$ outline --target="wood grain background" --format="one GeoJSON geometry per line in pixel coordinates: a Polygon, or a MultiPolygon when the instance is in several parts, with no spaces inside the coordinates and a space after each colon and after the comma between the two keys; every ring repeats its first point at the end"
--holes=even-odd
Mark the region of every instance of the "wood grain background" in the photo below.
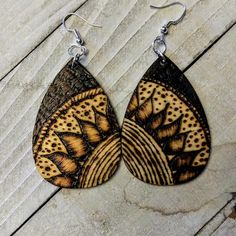
{"type": "Polygon", "coordinates": [[[213,150],[207,170],[196,180],[185,185],[173,187],[156,187],[145,184],[133,177],[123,165],[112,180],[98,188],[86,190],[77,190],[59,189],[43,180],[35,169],[31,148],[32,132],[35,120],[42,98],[53,79],[68,60],[67,48],[73,41],[73,35],[65,32],[61,25],[61,19],[69,12],[77,12],[89,20],[103,25],[103,28],[92,28],[72,16],[67,22],[78,28],[86,41],[90,53],[84,64],[104,88],[109,96],[121,123],[123,119],[127,104],[137,83],[156,57],[151,48],[151,43],[164,22],[177,16],[178,7],[157,11],[147,7],[151,3],[159,5],[173,1],[155,0],[56,0],[20,1],[6,0],[1,4],[0,15],[1,32],[0,37],[0,145],[0,235],[110,235],[147,236],[166,235],[236,235],[236,223],[232,213],[235,204],[236,180],[236,82],[235,78],[236,70],[236,0],[181,0],[186,4],[188,11],[183,23],[171,28],[167,40],[168,50],[166,55],[181,68],[198,93],[206,112],[211,130],[213,150]]]}

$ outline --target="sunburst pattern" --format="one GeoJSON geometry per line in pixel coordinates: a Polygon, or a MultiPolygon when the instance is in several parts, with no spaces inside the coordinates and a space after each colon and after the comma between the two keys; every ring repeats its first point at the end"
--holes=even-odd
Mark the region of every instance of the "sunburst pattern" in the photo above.
{"type": "MultiPolygon", "coordinates": [[[[50,116],[43,125],[38,133],[35,132],[33,149],[35,162],[39,173],[48,181],[60,187],[83,188],[93,187],[105,182],[113,175],[117,168],[119,163],[121,150],[120,145],[119,128],[110,104],[106,95],[100,87],[96,87],[80,93],[73,97],[57,108],[50,116]]],[[[79,80],[83,84],[83,77],[74,77],[74,71],[69,67],[65,67],[66,73],[72,73],[68,78],[76,80],[72,85],[79,80]]],[[[65,76],[65,71],[61,71],[62,75],[55,79],[61,81],[65,76]]],[[[44,100],[46,100],[52,95],[46,94],[44,100]]],[[[90,75],[91,85],[94,80],[90,75]]],[[[80,70],[85,70],[81,66],[80,70]]],[[[87,77],[89,72],[85,72],[87,77]]],[[[55,82],[54,84],[50,86],[55,86],[55,82]]]]}
{"type": "MultiPolygon", "coordinates": [[[[175,89],[167,83],[164,83],[163,78],[167,78],[172,80],[176,79],[175,84],[181,77],[181,82],[187,84],[192,91],[193,96],[197,97],[189,83],[183,80],[184,76],[180,74],[180,78],[168,78],[172,74],[168,71],[168,66],[161,68],[161,74],[157,75],[157,68],[153,66],[151,68],[140,82],[134,93],[128,106],[122,130],[122,144],[124,159],[129,170],[137,177],[145,182],[160,185],[171,185],[185,182],[194,178],[201,173],[208,161],[210,149],[209,138],[209,129],[196,108],[181,91],[175,89]],[[149,169],[143,165],[149,165],[153,168],[149,169]],[[144,160],[149,160],[145,164],[144,160]],[[164,163],[163,168],[160,163],[164,163]],[[166,169],[168,174],[164,173],[166,169]],[[153,148],[158,145],[158,148],[153,148]]],[[[174,67],[173,70],[179,70],[174,67]]]]}

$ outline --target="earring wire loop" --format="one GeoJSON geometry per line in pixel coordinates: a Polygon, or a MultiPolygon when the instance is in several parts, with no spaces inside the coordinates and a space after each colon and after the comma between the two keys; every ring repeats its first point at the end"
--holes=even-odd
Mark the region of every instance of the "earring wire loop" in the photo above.
{"type": "Polygon", "coordinates": [[[151,8],[158,9],[162,9],[170,7],[175,5],[179,5],[183,7],[183,12],[180,17],[175,20],[172,20],[170,21],[166,24],[161,27],[161,35],[157,36],[154,41],[152,45],[153,45],[153,49],[156,54],[163,59],[163,61],[165,60],[165,56],[164,55],[166,51],[167,47],[165,40],[165,37],[168,33],[168,28],[172,25],[176,25],[182,21],[186,14],[187,10],[186,6],[183,3],[179,2],[174,2],[166,5],[160,6],[158,6],[150,5],[151,8]],[[163,48],[162,52],[161,50],[161,45],[163,48]]]}

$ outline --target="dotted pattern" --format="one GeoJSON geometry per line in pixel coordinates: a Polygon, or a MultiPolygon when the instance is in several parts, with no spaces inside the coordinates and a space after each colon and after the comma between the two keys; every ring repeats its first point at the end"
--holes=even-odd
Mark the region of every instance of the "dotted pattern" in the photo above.
{"type": "Polygon", "coordinates": [[[51,129],[55,132],[66,132],[81,133],[81,129],[80,129],[79,125],[74,116],[75,112],[74,107],[70,109],[69,108],[66,114],[64,114],[60,115],[56,121],[52,126],[51,129]]]}
{"type": "Polygon", "coordinates": [[[60,139],[56,134],[54,130],[52,129],[51,131],[50,129],[48,134],[43,141],[42,147],[40,151],[38,152],[38,156],[40,156],[50,154],[56,152],[60,152],[67,153],[67,151],[64,145],[60,139]]]}
{"type": "Polygon", "coordinates": [[[39,157],[36,163],[36,167],[40,174],[41,174],[43,178],[50,178],[61,174],[60,170],[57,167],[52,161],[47,158],[39,157]]]}
{"type": "Polygon", "coordinates": [[[85,121],[89,121],[95,123],[95,118],[93,108],[94,108],[105,115],[106,114],[107,102],[107,98],[105,94],[100,94],[91,99],[87,99],[84,101],[83,101],[78,105],[72,108],[74,111],[76,116],[80,119],[85,121]]]}
{"type": "Polygon", "coordinates": [[[205,165],[209,157],[209,148],[207,145],[204,129],[192,110],[184,99],[180,99],[171,89],[166,87],[160,83],[155,83],[144,80],[141,80],[137,90],[138,92],[138,102],[140,107],[148,99],[152,96],[153,106],[153,113],[155,114],[161,112],[168,105],[166,116],[165,120],[164,125],[170,124],[182,116],[181,125],[179,133],[188,133],[187,137],[184,150],[186,152],[190,151],[201,150],[195,159],[193,165],[196,166],[201,165],[205,165]]]}

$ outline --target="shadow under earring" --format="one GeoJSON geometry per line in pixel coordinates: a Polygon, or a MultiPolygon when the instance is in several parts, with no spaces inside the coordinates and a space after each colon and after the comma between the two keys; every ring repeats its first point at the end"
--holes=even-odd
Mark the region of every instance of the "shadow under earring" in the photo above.
{"type": "Polygon", "coordinates": [[[87,50],[81,37],[78,31],[74,29],[68,29],[65,25],[65,20],[71,15],[75,15],[81,18],[88,23],[85,19],[74,13],[71,13],[63,19],[63,24],[68,31],[75,33],[76,37],[76,44],[72,45],[68,51],[72,58],[58,74],[49,88],[41,104],[37,117],[33,135],[33,153],[37,169],[43,178],[57,186],[71,188],[86,188],[93,187],[108,181],[117,169],[119,164],[121,151],[119,126],[115,114],[107,96],[94,78],[80,63],[79,60],[87,54],[87,50]]]}
{"type": "Polygon", "coordinates": [[[161,35],[156,38],[153,44],[153,48],[158,57],[157,59],[144,75],[134,92],[126,112],[122,128],[122,152],[125,163],[130,172],[136,177],[144,182],[156,185],[174,185],[187,182],[198,176],[204,169],[209,159],[210,147],[210,133],[205,113],[198,97],[195,91],[187,79],[177,66],[167,58],[164,54],[166,50],[165,35],[167,35],[169,26],[175,25],[181,21],[186,13],[186,8],[182,3],[177,2],[161,7],[154,7],[159,9],[175,5],[180,5],[184,8],[184,12],[178,20],[170,22],[161,28],[161,35]]]}

